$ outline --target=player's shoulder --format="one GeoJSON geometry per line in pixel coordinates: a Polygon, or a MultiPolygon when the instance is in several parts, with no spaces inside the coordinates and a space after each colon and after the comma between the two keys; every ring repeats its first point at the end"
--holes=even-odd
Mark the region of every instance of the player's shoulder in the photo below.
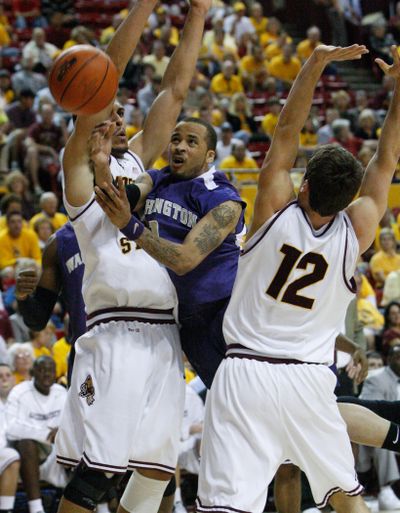
{"type": "Polygon", "coordinates": [[[210,191],[218,190],[219,191],[237,191],[236,187],[229,180],[224,172],[217,170],[214,166],[193,181],[196,185],[196,186],[202,189],[210,191]]]}

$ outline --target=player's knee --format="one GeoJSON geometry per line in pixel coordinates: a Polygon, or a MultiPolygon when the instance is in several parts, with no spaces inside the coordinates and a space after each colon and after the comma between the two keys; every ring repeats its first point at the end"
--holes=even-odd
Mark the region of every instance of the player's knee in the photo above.
{"type": "Polygon", "coordinates": [[[82,461],[75,470],[72,478],[64,490],[64,497],[69,501],[83,508],[94,511],[109,489],[117,485],[123,476],[114,474],[110,476],[104,472],[91,469],[82,461]]]}
{"type": "Polygon", "coordinates": [[[147,478],[155,480],[163,481],[167,481],[171,479],[171,473],[155,469],[151,469],[139,468],[141,469],[136,469],[137,472],[147,478]]]}
{"type": "Polygon", "coordinates": [[[279,468],[276,474],[276,479],[278,480],[287,481],[298,480],[300,477],[301,473],[300,468],[292,464],[284,464],[279,467],[279,468]]]}

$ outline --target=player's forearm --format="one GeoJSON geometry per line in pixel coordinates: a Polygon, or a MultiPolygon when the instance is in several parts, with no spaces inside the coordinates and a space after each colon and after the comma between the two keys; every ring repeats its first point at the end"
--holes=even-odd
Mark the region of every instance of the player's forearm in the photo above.
{"type": "Polygon", "coordinates": [[[190,252],[186,251],[184,245],[171,242],[157,236],[149,229],[145,228],[142,234],[137,241],[140,247],[146,251],[151,256],[174,272],[179,275],[184,275],[198,265],[194,260],[190,252]]]}
{"type": "Polygon", "coordinates": [[[337,351],[341,351],[351,355],[357,350],[361,348],[350,339],[343,334],[341,332],[337,337],[335,341],[335,348],[337,351]]]}
{"type": "Polygon", "coordinates": [[[284,107],[280,115],[278,123],[275,132],[278,136],[279,132],[288,131],[292,134],[300,132],[304,125],[309,114],[312,103],[315,88],[327,63],[322,59],[317,59],[315,51],[304,65],[295,80],[284,107]]]}
{"type": "Polygon", "coordinates": [[[205,20],[207,13],[207,9],[202,6],[191,6],[188,14],[179,45],[174,51],[163,78],[162,89],[167,89],[171,90],[174,98],[183,103],[188,89],[194,73],[197,60],[200,51],[205,20]]]}
{"type": "Polygon", "coordinates": [[[120,78],[125,70],[126,66],[133,54],[139,41],[148,19],[158,0],[137,0],[127,17],[122,23],[107,47],[106,52],[111,58],[117,68],[118,73],[120,78]]]}
{"type": "Polygon", "coordinates": [[[378,146],[376,156],[378,160],[388,161],[388,169],[380,167],[381,172],[387,172],[391,177],[398,162],[400,157],[400,139],[398,134],[398,130],[400,125],[400,79],[396,79],[393,95],[387,115],[384,122],[378,146]]]}

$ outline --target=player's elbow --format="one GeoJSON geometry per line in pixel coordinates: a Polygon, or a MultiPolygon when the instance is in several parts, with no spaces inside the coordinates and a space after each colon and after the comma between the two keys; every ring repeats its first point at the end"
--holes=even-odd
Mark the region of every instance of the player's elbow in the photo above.
{"type": "Polygon", "coordinates": [[[200,263],[195,259],[190,256],[189,256],[179,259],[179,260],[174,267],[173,271],[179,276],[183,276],[187,274],[197,267],[197,265],[200,263]]]}

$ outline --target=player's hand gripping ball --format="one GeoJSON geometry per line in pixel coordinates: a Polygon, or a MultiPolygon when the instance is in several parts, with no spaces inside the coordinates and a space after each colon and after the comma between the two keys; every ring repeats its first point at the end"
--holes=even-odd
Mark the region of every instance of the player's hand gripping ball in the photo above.
{"type": "Polygon", "coordinates": [[[76,45],[60,54],[55,61],[51,69],[49,80],[49,88],[57,103],[65,110],[78,115],[92,115],[98,113],[108,105],[115,96],[118,85],[118,74],[114,64],[104,52],[90,45],[76,45]]]}

